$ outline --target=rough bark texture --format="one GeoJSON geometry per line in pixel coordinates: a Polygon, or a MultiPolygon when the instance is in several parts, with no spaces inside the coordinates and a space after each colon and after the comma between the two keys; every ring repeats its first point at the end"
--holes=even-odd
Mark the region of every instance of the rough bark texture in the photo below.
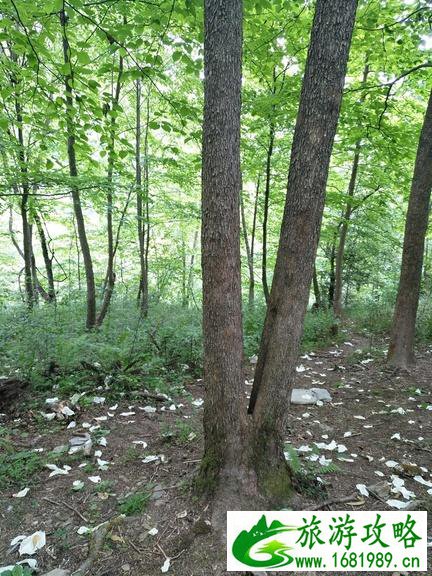
{"type": "Polygon", "coordinates": [[[356,0],[317,0],[314,20],[292,149],[286,201],[274,276],[261,343],[249,410],[254,419],[254,454],[262,488],[276,495],[285,489],[286,472],[284,468],[283,441],[291,388],[297,360],[313,270],[325,197],[325,190],[332,147],[337,125],[352,32],[357,4],[356,0]]]}
{"type": "Polygon", "coordinates": [[[419,298],[423,259],[425,237],[427,229],[429,213],[429,206],[432,184],[432,92],[431,92],[419,141],[406,219],[400,279],[393,321],[388,356],[388,362],[397,367],[406,368],[414,363],[414,343],[416,318],[419,298]]]}
{"type": "Polygon", "coordinates": [[[205,484],[204,488],[211,489],[232,481],[240,473],[242,457],[242,422],[245,418],[243,403],[244,380],[242,367],[243,349],[241,299],[240,254],[240,226],[239,203],[241,186],[240,157],[241,66],[242,54],[242,0],[205,0],[205,86],[203,140],[202,197],[202,254],[203,300],[204,376],[206,391],[204,411],[204,428],[205,452],[201,468],[200,480],[205,484]]]}
{"type": "MultiPolygon", "coordinates": [[[[87,310],[86,325],[89,330],[95,326],[96,318],[96,299],[95,284],[93,266],[90,249],[87,237],[79,189],[75,186],[71,186],[71,192],[79,241],[83,258],[86,277],[86,286],[87,310]]],[[[71,69],[69,73],[65,75],[66,118],[67,128],[67,150],[70,176],[75,179],[78,175],[75,146],[75,138],[73,92],[73,75],[71,69]]],[[[70,47],[66,32],[67,22],[67,17],[63,9],[60,13],[60,20],[62,28],[62,39],[64,62],[67,65],[71,66],[70,57],[70,47]]]]}

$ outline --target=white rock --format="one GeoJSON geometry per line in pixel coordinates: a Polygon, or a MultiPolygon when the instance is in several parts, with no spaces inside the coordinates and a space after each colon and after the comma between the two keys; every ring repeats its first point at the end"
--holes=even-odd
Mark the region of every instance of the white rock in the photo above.
{"type": "Polygon", "coordinates": [[[298,389],[294,388],[291,393],[291,404],[304,405],[314,405],[320,402],[331,402],[332,398],[328,391],[324,388],[298,389]]]}

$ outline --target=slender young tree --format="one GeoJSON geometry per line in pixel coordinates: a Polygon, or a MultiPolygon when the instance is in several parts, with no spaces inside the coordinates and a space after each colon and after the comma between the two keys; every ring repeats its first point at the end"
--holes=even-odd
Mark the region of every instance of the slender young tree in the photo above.
{"type": "Polygon", "coordinates": [[[408,206],[405,229],[400,279],[394,314],[388,353],[388,363],[396,367],[406,369],[415,362],[414,350],[415,328],[420,289],[423,262],[424,246],[428,223],[430,199],[432,184],[432,91],[431,91],[419,140],[408,206]]]}
{"type": "MultiPolygon", "coordinates": [[[[347,198],[342,220],[340,226],[338,247],[336,253],[335,262],[335,266],[333,308],[335,315],[339,318],[342,314],[343,265],[344,263],[345,248],[349,224],[352,215],[353,207],[353,202],[357,181],[361,150],[361,139],[358,139],[355,145],[354,155],[353,160],[347,194],[347,198]]],[[[363,72],[362,85],[366,85],[369,73],[368,54],[366,58],[366,64],[363,72]]],[[[359,101],[364,102],[366,94],[364,91],[359,101]]]]}
{"type": "MultiPolygon", "coordinates": [[[[33,250],[32,249],[32,228],[29,219],[29,201],[30,189],[28,181],[28,177],[27,162],[24,139],[23,118],[23,114],[19,89],[19,82],[13,74],[12,80],[12,84],[14,88],[15,106],[17,130],[18,150],[18,155],[17,153],[20,174],[22,179],[21,186],[22,193],[20,207],[22,223],[23,243],[24,273],[26,301],[27,306],[31,308],[35,302],[36,298],[36,291],[34,281],[33,250]]],[[[11,51],[13,60],[17,62],[15,54],[11,51]]]]}
{"type": "Polygon", "coordinates": [[[292,148],[285,207],[275,270],[254,380],[249,409],[254,421],[254,440],[253,451],[260,482],[276,495],[286,492],[287,471],[283,451],[283,438],[288,412],[290,395],[309,296],[325,198],[325,191],[332,148],[337,125],[357,4],[357,0],[317,0],[315,13],[292,148]]]}
{"type": "Polygon", "coordinates": [[[148,310],[148,254],[149,238],[148,215],[148,181],[149,177],[148,168],[148,143],[149,121],[149,102],[150,94],[147,95],[146,120],[144,139],[144,187],[142,180],[141,149],[141,136],[142,132],[141,127],[141,81],[137,79],[136,86],[136,99],[135,162],[137,194],[136,201],[138,244],[139,248],[140,276],[138,294],[138,302],[142,315],[146,317],[148,310]]]}
{"type": "Polygon", "coordinates": [[[316,266],[314,263],[313,276],[313,281],[312,281],[315,300],[313,307],[313,310],[317,311],[318,310],[322,308],[322,304],[321,293],[316,266]]]}
{"type": "Polygon", "coordinates": [[[52,262],[52,256],[50,256],[49,251],[48,243],[42,220],[42,219],[36,208],[32,211],[32,216],[36,224],[40,242],[45,268],[48,285],[47,296],[46,300],[49,302],[55,302],[56,298],[53,269],[52,262]]]}
{"type": "MultiPolygon", "coordinates": [[[[271,180],[271,169],[275,137],[275,125],[274,118],[276,107],[274,103],[271,107],[271,113],[269,125],[268,143],[266,157],[265,185],[264,196],[263,225],[263,236],[262,259],[262,279],[263,291],[265,298],[267,304],[269,300],[270,290],[267,276],[268,228],[268,220],[270,200],[271,180]]],[[[276,91],[276,69],[274,66],[272,76],[272,82],[271,95],[275,97],[276,91]]]]}
{"type": "Polygon", "coordinates": [[[115,247],[113,223],[113,210],[114,206],[113,197],[113,178],[115,158],[116,128],[116,115],[119,102],[122,83],[122,79],[124,63],[124,58],[120,54],[119,59],[118,71],[111,107],[112,114],[109,120],[109,129],[108,127],[109,139],[107,177],[108,188],[107,193],[106,216],[107,223],[108,257],[106,276],[106,284],[101,306],[96,319],[96,323],[99,327],[103,322],[108,311],[114,290],[116,276],[114,268],[115,254],[115,247]]]}
{"type": "MultiPolygon", "coordinates": [[[[62,41],[64,64],[68,70],[64,77],[65,87],[66,111],[67,139],[67,150],[70,176],[75,179],[78,175],[78,171],[76,157],[76,141],[74,119],[73,78],[73,74],[71,60],[71,51],[67,33],[67,16],[64,9],[60,11],[60,21],[62,33],[62,41]]],[[[96,319],[96,297],[94,273],[90,247],[88,241],[81,201],[80,192],[77,186],[72,185],[71,190],[76,223],[79,241],[83,258],[86,280],[86,290],[87,306],[86,326],[89,330],[95,327],[96,319]]]]}
{"type": "Polygon", "coordinates": [[[255,300],[255,269],[254,265],[255,247],[256,226],[257,218],[259,193],[260,189],[260,183],[261,175],[258,174],[257,182],[255,192],[253,216],[250,240],[249,237],[244,203],[243,192],[240,195],[241,223],[248,267],[249,277],[248,303],[249,309],[253,308],[255,300]]]}

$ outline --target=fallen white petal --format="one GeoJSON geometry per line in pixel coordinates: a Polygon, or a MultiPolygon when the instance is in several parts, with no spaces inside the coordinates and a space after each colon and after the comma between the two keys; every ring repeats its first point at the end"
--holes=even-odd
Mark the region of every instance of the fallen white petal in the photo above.
{"type": "Polygon", "coordinates": [[[427,488],[432,488],[432,482],[425,480],[424,480],[422,476],[418,475],[415,475],[413,479],[417,482],[423,485],[429,487],[427,488]]]}
{"type": "Polygon", "coordinates": [[[27,537],[21,541],[19,549],[19,555],[32,555],[38,550],[44,547],[46,543],[46,537],[44,531],[38,531],[27,537]]]}
{"type": "Polygon", "coordinates": [[[93,483],[97,483],[96,484],[101,482],[101,477],[99,476],[91,476],[87,478],[93,483]]]}
{"type": "Polygon", "coordinates": [[[361,495],[368,497],[369,495],[369,493],[365,484],[357,484],[356,487],[358,491],[359,491],[361,495]]]}
{"type": "Polygon", "coordinates": [[[150,455],[146,457],[141,461],[144,463],[144,464],[154,462],[159,460],[159,456],[154,455],[150,455]]]}
{"type": "Polygon", "coordinates": [[[391,507],[399,509],[405,509],[409,504],[409,502],[404,502],[397,500],[391,499],[386,501],[386,504],[391,507]]]}
{"type": "MultiPolygon", "coordinates": [[[[14,494],[13,495],[14,498],[22,498],[26,496],[30,489],[27,487],[14,494]]],[[[432,487],[432,484],[431,485],[432,487]]]]}

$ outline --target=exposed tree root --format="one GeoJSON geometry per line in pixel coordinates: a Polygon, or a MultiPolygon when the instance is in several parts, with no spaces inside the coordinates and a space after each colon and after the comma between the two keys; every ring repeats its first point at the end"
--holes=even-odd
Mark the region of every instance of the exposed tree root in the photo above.
{"type": "Polygon", "coordinates": [[[100,525],[92,534],[90,545],[90,551],[88,556],[86,559],[77,570],[73,572],[71,576],[83,576],[88,573],[96,559],[98,554],[102,547],[105,539],[109,532],[116,526],[123,522],[126,517],[123,515],[119,515],[100,525]]]}

